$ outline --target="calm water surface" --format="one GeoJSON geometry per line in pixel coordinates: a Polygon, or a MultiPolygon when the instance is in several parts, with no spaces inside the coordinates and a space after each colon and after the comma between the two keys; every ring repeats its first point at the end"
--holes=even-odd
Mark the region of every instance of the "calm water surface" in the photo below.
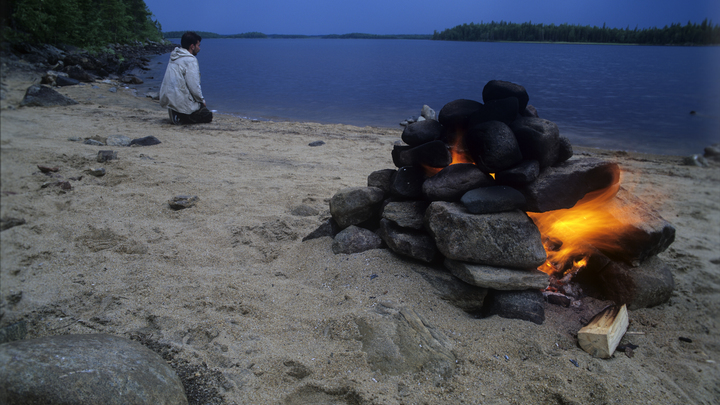
{"type": "MultiPolygon", "coordinates": [[[[408,40],[250,39],[204,39],[198,57],[201,67],[203,92],[210,108],[222,113],[260,119],[341,123],[363,126],[399,127],[398,123],[409,116],[418,115],[424,103],[438,111],[448,102],[462,98],[482,101],[482,88],[491,79],[505,80],[524,85],[541,117],[556,122],[562,134],[578,145],[667,154],[702,153],[703,148],[720,140],[720,47],[671,47],[454,42],[408,40]]],[[[154,59],[163,63],[152,65],[156,81],[148,81],[148,86],[159,86],[169,55],[163,55],[154,59]]]]}

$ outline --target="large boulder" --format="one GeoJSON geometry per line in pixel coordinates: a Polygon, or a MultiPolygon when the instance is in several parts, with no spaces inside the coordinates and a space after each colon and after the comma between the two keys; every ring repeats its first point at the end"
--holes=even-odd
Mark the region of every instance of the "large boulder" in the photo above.
{"type": "Polygon", "coordinates": [[[494,214],[476,215],[469,213],[462,204],[443,202],[432,202],[426,212],[425,225],[433,237],[439,250],[445,257],[450,259],[493,266],[523,269],[536,268],[545,262],[546,256],[539,231],[527,214],[518,210],[494,214]]]}
{"type": "Polygon", "coordinates": [[[63,106],[78,104],[76,101],[62,95],[50,87],[43,85],[33,85],[28,88],[24,97],[19,106],[36,106],[40,107],[63,106]]]}
{"type": "Polygon", "coordinates": [[[188,404],[182,384],[172,368],[157,354],[137,342],[105,334],[64,335],[17,341],[0,345],[0,391],[3,404],[105,404],[109,405],[140,404],[188,404]]]}
{"type": "Polygon", "coordinates": [[[383,190],[375,187],[351,187],[339,191],[330,199],[330,211],[333,218],[341,228],[345,228],[351,225],[357,225],[374,217],[378,212],[384,196],[383,190]]]}

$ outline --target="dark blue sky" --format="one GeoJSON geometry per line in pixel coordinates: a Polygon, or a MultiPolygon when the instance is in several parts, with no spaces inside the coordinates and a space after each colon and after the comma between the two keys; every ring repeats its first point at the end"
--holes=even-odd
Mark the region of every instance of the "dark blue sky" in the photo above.
{"type": "Polygon", "coordinates": [[[282,0],[144,0],[160,22],[164,31],[187,30],[207,31],[222,34],[233,34],[256,31],[268,34],[303,34],[308,35],[341,34],[357,32],[376,34],[430,34],[465,23],[498,21],[543,23],[591,25],[625,28],[663,27],[672,23],[702,22],[705,17],[720,25],[720,0],[460,0],[306,0],[302,1],[282,0]]]}

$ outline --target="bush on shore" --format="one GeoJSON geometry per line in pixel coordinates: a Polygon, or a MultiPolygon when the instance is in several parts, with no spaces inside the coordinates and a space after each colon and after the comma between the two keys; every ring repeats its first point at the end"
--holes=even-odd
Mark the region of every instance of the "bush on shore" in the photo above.
{"type": "Polygon", "coordinates": [[[114,43],[126,44],[149,41],[162,42],[161,26],[143,0],[7,0],[2,3],[2,31],[3,41],[12,43],[25,42],[36,44],[64,44],[87,48],[101,48],[114,43]]]}

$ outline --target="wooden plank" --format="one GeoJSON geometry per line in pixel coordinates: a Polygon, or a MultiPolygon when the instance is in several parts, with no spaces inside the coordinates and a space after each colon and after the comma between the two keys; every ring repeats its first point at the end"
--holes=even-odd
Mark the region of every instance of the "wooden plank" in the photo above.
{"type": "Polygon", "coordinates": [[[615,305],[606,308],[595,316],[589,323],[578,332],[578,340],[581,348],[593,356],[603,358],[610,358],[614,352],[623,336],[627,330],[629,323],[628,315],[626,305],[619,306],[615,305]]]}

